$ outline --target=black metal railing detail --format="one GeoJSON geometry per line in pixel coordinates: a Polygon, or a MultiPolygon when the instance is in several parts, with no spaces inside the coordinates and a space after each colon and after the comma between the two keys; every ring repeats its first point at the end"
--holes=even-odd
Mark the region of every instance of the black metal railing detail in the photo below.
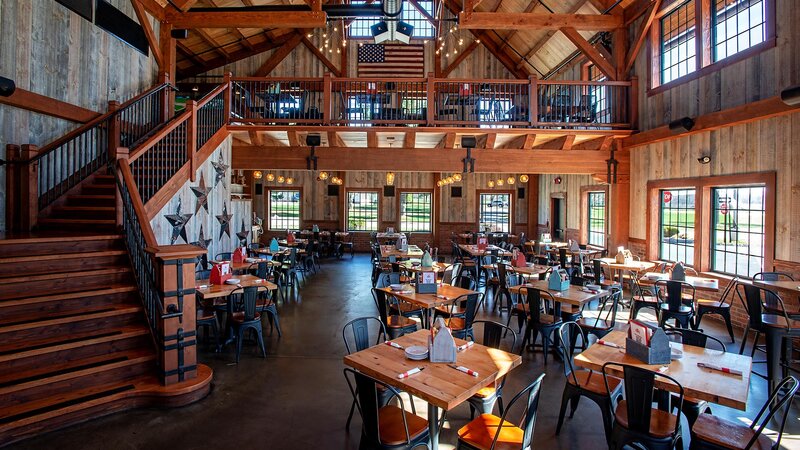
{"type": "Polygon", "coordinates": [[[163,124],[167,122],[171,117],[169,110],[164,104],[164,90],[173,88],[165,84],[143,96],[134,103],[120,108],[117,113],[119,120],[120,146],[133,149],[163,124]]]}
{"type": "Polygon", "coordinates": [[[218,131],[227,123],[227,117],[225,117],[225,94],[223,89],[197,109],[196,127],[197,139],[197,149],[200,149],[218,131]]]}
{"type": "Polygon", "coordinates": [[[184,120],[173,125],[171,130],[150,148],[146,149],[134,160],[130,164],[131,171],[143,203],[145,204],[177,173],[188,160],[187,145],[187,121],[184,120]]]}

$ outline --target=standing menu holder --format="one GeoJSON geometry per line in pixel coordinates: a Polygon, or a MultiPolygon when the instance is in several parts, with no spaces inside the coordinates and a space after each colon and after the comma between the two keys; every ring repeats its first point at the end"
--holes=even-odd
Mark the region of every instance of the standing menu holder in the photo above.
{"type": "Polygon", "coordinates": [[[436,273],[432,271],[420,271],[417,276],[416,285],[415,289],[416,293],[425,294],[435,294],[437,291],[437,282],[436,273]]]}
{"type": "Polygon", "coordinates": [[[663,329],[645,325],[652,330],[652,334],[649,338],[648,344],[643,344],[631,338],[629,329],[629,335],[626,341],[626,353],[647,364],[654,365],[670,363],[671,350],[669,344],[669,340],[663,329]]]}

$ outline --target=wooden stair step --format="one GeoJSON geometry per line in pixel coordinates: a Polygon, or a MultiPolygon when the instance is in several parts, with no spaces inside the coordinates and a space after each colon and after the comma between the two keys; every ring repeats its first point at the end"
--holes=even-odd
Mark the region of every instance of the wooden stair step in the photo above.
{"type": "Polygon", "coordinates": [[[51,295],[46,295],[16,299],[12,300],[0,301],[0,326],[26,321],[29,316],[53,318],[75,312],[85,311],[89,308],[107,307],[112,305],[127,304],[139,304],[138,289],[134,284],[113,286],[108,288],[51,295]]]}
{"type": "Polygon", "coordinates": [[[98,195],[76,194],[66,196],[66,205],[78,205],[101,206],[99,205],[108,206],[115,206],[116,202],[116,198],[115,195],[98,195]]]}
{"type": "Polygon", "coordinates": [[[49,217],[52,218],[77,218],[90,217],[93,219],[116,219],[116,208],[113,206],[101,206],[69,205],[67,206],[60,206],[54,207],[49,217]]]}
{"type": "Polygon", "coordinates": [[[115,225],[115,220],[111,219],[86,219],[64,218],[43,218],[38,221],[40,225],[58,225],[62,226],[67,225],[111,225],[111,226],[115,225]]]}
{"type": "Polygon", "coordinates": [[[93,335],[85,334],[76,340],[19,352],[0,355],[0,376],[6,376],[25,371],[34,370],[54,364],[63,363],[113,352],[137,348],[152,348],[152,342],[149,329],[142,324],[104,330],[93,335]]]}
{"type": "Polygon", "coordinates": [[[0,257],[48,255],[67,253],[74,253],[113,250],[125,250],[121,234],[94,234],[80,235],[49,232],[49,234],[34,233],[24,236],[0,238],[0,257]]]}
{"type": "Polygon", "coordinates": [[[76,337],[81,333],[119,327],[129,325],[141,324],[144,320],[141,306],[117,305],[105,311],[86,314],[79,314],[67,317],[28,322],[0,327],[0,355],[48,345],[58,341],[76,337]]]}
{"type": "Polygon", "coordinates": [[[83,184],[80,189],[81,194],[96,195],[115,195],[116,185],[110,184],[83,184]]]}
{"type": "Polygon", "coordinates": [[[131,267],[114,267],[96,270],[54,273],[0,278],[0,301],[46,295],[54,293],[66,293],[82,291],[89,291],[104,288],[115,285],[129,285],[133,283],[133,277],[131,267]]]}
{"type": "Polygon", "coordinates": [[[128,264],[128,258],[127,251],[122,249],[91,252],[68,253],[47,255],[17,256],[4,258],[0,257],[0,278],[48,273],[72,272],[121,266],[128,264]]]}
{"type": "Polygon", "coordinates": [[[75,371],[59,374],[49,377],[7,386],[0,388],[0,419],[0,423],[23,412],[39,409],[41,401],[47,403],[83,389],[89,389],[109,383],[116,383],[131,379],[152,372],[155,365],[156,357],[153,353],[135,358],[110,363],[75,371]]]}

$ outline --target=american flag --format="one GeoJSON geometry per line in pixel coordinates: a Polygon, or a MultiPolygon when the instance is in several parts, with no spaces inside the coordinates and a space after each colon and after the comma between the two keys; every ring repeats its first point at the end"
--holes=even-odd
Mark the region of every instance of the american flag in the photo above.
{"type": "Polygon", "coordinates": [[[358,77],[399,78],[419,78],[424,77],[424,47],[419,45],[376,44],[363,44],[358,49],[358,77]]]}

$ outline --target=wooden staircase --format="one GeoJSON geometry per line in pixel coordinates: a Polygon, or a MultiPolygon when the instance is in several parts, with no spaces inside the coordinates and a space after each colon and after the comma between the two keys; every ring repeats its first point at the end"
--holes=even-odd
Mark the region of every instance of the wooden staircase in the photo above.
{"type": "Polygon", "coordinates": [[[80,231],[88,228],[95,231],[110,232],[115,232],[116,201],[115,197],[116,187],[113,175],[107,175],[105,170],[101,170],[88,178],[61,198],[38,220],[39,228],[43,230],[65,230],[80,231]]]}
{"type": "MultiPolygon", "coordinates": [[[[60,232],[0,239],[0,447],[32,435],[139,405],[154,403],[174,406],[189,403],[205,396],[210,388],[210,369],[200,364],[197,378],[164,387],[156,375],[157,352],[144,315],[142,304],[122,236],[105,232],[107,218],[95,219],[95,214],[87,211],[88,218],[81,216],[82,208],[110,208],[104,204],[92,206],[92,196],[108,197],[107,186],[113,188],[113,179],[97,176],[76,195],[68,195],[64,206],[55,206],[53,217],[47,219],[47,228],[62,228],[60,232]]],[[[115,214],[112,202],[108,215],[115,214]]]]}

